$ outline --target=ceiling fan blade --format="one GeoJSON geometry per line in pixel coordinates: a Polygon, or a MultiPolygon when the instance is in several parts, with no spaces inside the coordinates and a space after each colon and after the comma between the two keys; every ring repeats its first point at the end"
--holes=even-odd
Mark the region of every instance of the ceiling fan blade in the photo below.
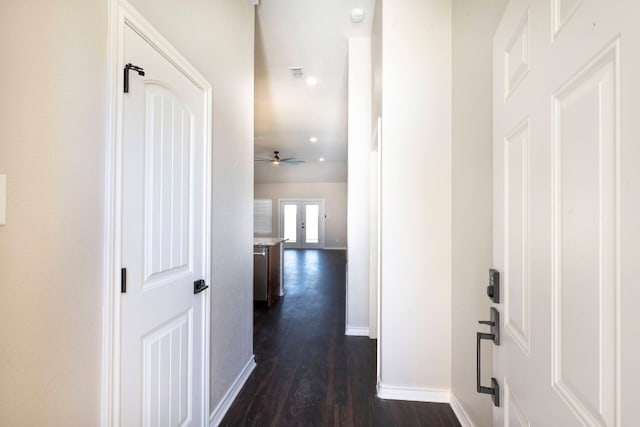
{"type": "Polygon", "coordinates": [[[271,158],[265,159],[267,158],[257,158],[253,160],[257,162],[259,161],[260,162],[271,162],[272,160],[271,158]]]}
{"type": "Polygon", "coordinates": [[[280,161],[288,161],[295,160],[295,158],[293,157],[289,158],[281,158],[280,161]]]}
{"type": "Polygon", "coordinates": [[[305,163],[305,161],[303,160],[296,160],[293,158],[289,159],[281,159],[281,162],[283,162],[291,164],[305,163]]]}

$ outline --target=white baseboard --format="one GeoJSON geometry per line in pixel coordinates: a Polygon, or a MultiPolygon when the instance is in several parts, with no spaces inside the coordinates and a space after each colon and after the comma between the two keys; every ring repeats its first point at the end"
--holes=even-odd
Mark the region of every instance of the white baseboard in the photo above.
{"type": "Polygon", "coordinates": [[[474,423],[472,422],[461,403],[458,400],[452,392],[451,397],[450,405],[452,408],[462,427],[475,427],[474,423]]]}
{"type": "Polygon", "coordinates": [[[462,427],[475,427],[475,426],[461,404],[455,396],[450,390],[442,389],[428,389],[412,387],[404,387],[385,385],[378,382],[377,391],[377,396],[382,399],[426,402],[443,403],[449,403],[453,411],[460,423],[462,427]]]}
{"type": "Polygon", "coordinates": [[[413,401],[443,403],[450,403],[451,397],[451,391],[444,389],[430,389],[411,387],[394,386],[382,384],[378,384],[377,389],[377,396],[382,399],[413,401]]]}
{"type": "Polygon", "coordinates": [[[323,249],[328,250],[347,250],[347,247],[326,247],[323,249]]]}
{"type": "Polygon", "coordinates": [[[369,336],[369,328],[367,327],[353,326],[349,326],[347,325],[345,329],[345,335],[350,336],[369,336]]]}
{"type": "Polygon", "coordinates": [[[239,393],[248,378],[256,366],[255,360],[255,356],[251,356],[250,360],[247,363],[229,389],[225,394],[210,416],[209,423],[209,427],[217,427],[225,416],[228,410],[239,393]]]}

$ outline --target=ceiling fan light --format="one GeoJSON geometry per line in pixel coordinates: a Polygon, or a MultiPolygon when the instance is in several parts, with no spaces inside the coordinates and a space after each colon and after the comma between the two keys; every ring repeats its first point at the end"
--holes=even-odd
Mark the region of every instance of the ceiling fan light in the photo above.
{"type": "Polygon", "coordinates": [[[274,151],[274,155],[272,159],[272,163],[275,165],[279,165],[280,163],[280,157],[278,156],[279,152],[280,151],[274,151]]]}

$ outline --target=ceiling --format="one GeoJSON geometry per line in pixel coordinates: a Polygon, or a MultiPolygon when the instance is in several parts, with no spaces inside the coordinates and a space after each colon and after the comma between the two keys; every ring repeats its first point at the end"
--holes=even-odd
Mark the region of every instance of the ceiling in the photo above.
{"type": "Polygon", "coordinates": [[[306,163],[274,165],[268,162],[255,162],[255,182],[334,182],[347,180],[347,93],[348,39],[352,37],[369,37],[374,9],[374,0],[262,0],[256,9],[255,61],[255,158],[270,158],[277,149],[282,158],[293,157],[306,163]],[[365,10],[364,20],[360,23],[351,22],[351,12],[355,7],[365,10]],[[293,77],[290,67],[303,67],[303,77],[293,77]],[[318,83],[313,86],[307,84],[308,77],[315,77],[318,83]],[[317,142],[309,141],[314,136],[317,142]]]}

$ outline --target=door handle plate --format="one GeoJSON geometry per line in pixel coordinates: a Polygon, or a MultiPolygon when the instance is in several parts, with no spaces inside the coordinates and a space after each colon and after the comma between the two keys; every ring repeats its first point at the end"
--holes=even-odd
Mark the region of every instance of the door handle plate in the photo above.
{"type": "Polygon", "coordinates": [[[494,269],[489,269],[489,286],[487,286],[487,296],[495,303],[500,303],[500,273],[494,269]]]}

